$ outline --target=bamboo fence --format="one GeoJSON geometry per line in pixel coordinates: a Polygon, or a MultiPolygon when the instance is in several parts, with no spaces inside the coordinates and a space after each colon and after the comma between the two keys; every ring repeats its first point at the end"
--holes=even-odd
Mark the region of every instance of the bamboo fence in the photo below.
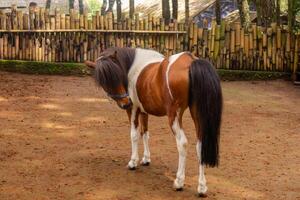
{"type": "Polygon", "coordinates": [[[70,10],[70,14],[65,14],[56,9],[54,15],[50,15],[49,10],[42,8],[29,9],[28,14],[18,10],[13,5],[9,13],[0,12],[0,59],[13,59],[52,62],[82,62],[86,60],[95,60],[104,49],[115,46],[122,47],[137,47],[154,49],[168,56],[186,50],[197,56],[209,59],[215,64],[216,68],[249,70],[282,71],[295,72],[299,67],[299,57],[300,35],[288,32],[286,28],[273,24],[268,29],[252,24],[249,30],[244,30],[239,23],[231,23],[222,21],[221,25],[216,25],[214,21],[211,29],[205,28],[199,28],[193,22],[188,25],[174,21],[166,26],[163,19],[154,17],[150,15],[141,19],[137,13],[133,19],[122,17],[121,21],[116,21],[112,12],[102,17],[99,12],[89,18],[87,13],[80,15],[76,10],[70,10]],[[185,27],[189,27],[187,31],[185,27]]]}

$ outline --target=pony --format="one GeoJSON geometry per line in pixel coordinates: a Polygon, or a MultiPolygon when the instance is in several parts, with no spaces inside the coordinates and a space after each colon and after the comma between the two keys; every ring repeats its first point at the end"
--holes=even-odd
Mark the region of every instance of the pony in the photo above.
{"type": "Polygon", "coordinates": [[[144,151],[140,164],[145,166],[150,164],[149,136],[148,127],[148,115],[163,116],[167,116],[170,128],[176,139],[177,147],[179,155],[177,172],[173,187],[177,190],[182,190],[184,186],[185,176],[187,139],[184,131],[182,127],[182,117],[185,110],[189,108],[191,116],[195,125],[197,140],[196,150],[199,163],[199,175],[197,191],[200,196],[206,196],[207,190],[206,179],[204,173],[204,166],[214,167],[219,165],[219,141],[223,102],[222,91],[219,78],[213,66],[209,61],[195,57],[190,52],[183,52],[167,57],[153,50],[137,48],[110,48],[102,52],[96,62],[88,61],[84,61],[87,66],[94,68],[94,75],[97,84],[102,87],[109,97],[115,100],[118,106],[126,111],[131,125],[130,133],[132,152],[128,167],[131,170],[136,169],[139,163],[138,144],[139,136],[143,137],[144,151]]]}

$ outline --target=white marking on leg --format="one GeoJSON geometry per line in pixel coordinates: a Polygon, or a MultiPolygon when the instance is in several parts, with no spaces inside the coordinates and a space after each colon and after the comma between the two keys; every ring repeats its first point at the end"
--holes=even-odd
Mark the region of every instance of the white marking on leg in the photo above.
{"type": "Polygon", "coordinates": [[[186,137],[183,130],[180,127],[179,122],[177,116],[173,122],[172,129],[175,134],[178,152],[179,153],[179,157],[178,168],[175,181],[174,182],[174,187],[177,189],[183,188],[184,184],[185,176],[186,155],[187,138],[186,137]]]}
{"type": "Polygon", "coordinates": [[[167,67],[166,74],[166,80],[168,91],[172,100],[174,99],[169,85],[169,71],[171,67],[171,66],[181,55],[185,53],[186,52],[182,52],[177,54],[176,54],[169,57],[168,62],[169,60],[169,63],[167,67]]]}
{"type": "Polygon", "coordinates": [[[201,147],[202,145],[200,141],[198,140],[196,147],[198,160],[199,162],[199,173],[198,186],[197,190],[199,194],[204,194],[206,193],[208,189],[206,185],[206,180],[204,172],[204,165],[201,164],[201,147]]]}
{"type": "Polygon", "coordinates": [[[149,133],[147,130],[147,132],[143,134],[143,138],[144,150],[144,155],[142,159],[141,164],[146,164],[151,162],[150,157],[149,142],[148,144],[149,138],[149,133]]]}
{"type": "Polygon", "coordinates": [[[131,160],[129,161],[128,166],[129,168],[133,168],[137,167],[138,162],[139,158],[138,153],[138,143],[139,137],[138,128],[134,126],[136,125],[134,123],[136,116],[136,108],[134,108],[132,109],[131,120],[131,130],[130,134],[131,138],[132,150],[131,160]]]}

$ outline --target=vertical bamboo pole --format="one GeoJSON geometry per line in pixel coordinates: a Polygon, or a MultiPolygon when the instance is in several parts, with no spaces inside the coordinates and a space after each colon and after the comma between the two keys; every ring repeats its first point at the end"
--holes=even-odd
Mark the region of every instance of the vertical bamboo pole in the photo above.
{"type": "Polygon", "coordinates": [[[203,28],[199,28],[198,31],[197,36],[198,40],[197,44],[198,54],[199,57],[203,57],[204,56],[203,53],[203,28]]]}
{"type": "Polygon", "coordinates": [[[272,55],[272,28],[268,28],[267,31],[267,57],[268,55],[267,66],[268,70],[272,70],[272,61],[271,63],[272,55]]]}
{"type": "Polygon", "coordinates": [[[4,58],[4,54],[3,43],[3,36],[4,35],[0,34],[0,59],[3,59],[4,58]]]}
{"type": "Polygon", "coordinates": [[[224,68],[226,64],[226,58],[225,54],[226,56],[225,40],[226,24],[225,20],[223,20],[221,21],[220,32],[220,55],[221,63],[220,61],[221,66],[220,67],[224,68]]]}
{"type": "Polygon", "coordinates": [[[34,29],[34,20],[35,14],[34,16],[34,11],[33,7],[30,7],[29,10],[29,18],[30,26],[29,26],[31,31],[32,30],[34,29]]]}
{"type": "Polygon", "coordinates": [[[87,31],[89,23],[88,20],[88,14],[86,9],[84,12],[84,29],[86,29],[87,31]]]}
{"type": "Polygon", "coordinates": [[[64,29],[62,30],[66,29],[66,19],[65,14],[60,14],[60,29],[64,29]]]}
{"type": "Polygon", "coordinates": [[[196,23],[191,23],[193,26],[193,34],[192,38],[193,36],[192,43],[193,47],[192,48],[192,54],[195,55],[197,54],[197,50],[198,36],[198,28],[196,23]]]}
{"type": "Polygon", "coordinates": [[[264,33],[262,35],[262,48],[263,56],[262,54],[263,58],[263,69],[266,70],[267,70],[267,50],[266,52],[267,46],[267,35],[268,34],[264,33]]]}
{"type": "Polygon", "coordinates": [[[232,26],[231,30],[230,45],[230,63],[232,64],[229,64],[229,67],[235,67],[234,64],[236,59],[235,58],[235,43],[236,39],[235,37],[236,33],[235,35],[235,31],[232,26]]]}
{"type": "Polygon", "coordinates": [[[65,21],[65,29],[70,29],[71,25],[70,16],[66,16],[65,21]]]}
{"type": "Polygon", "coordinates": [[[17,29],[19,30],[23,30],[23,12],[21,11],[17,11],[17,24],[18,22],[17,29]]]}
{"type": "Polygon", "coordinates": [[[100,29],[100,12],[98,11],[96,11],[96,29],[100,29]]]}
{"type": "Polygon", "coordinates": [[[40,17],[40,29],[45,30],[46,26],[45,28],[45,9],[44,8],[40,8],[40,14],[39,12],[40,16],[39,19],[40,17]]]}
{"type": "Polygon", "coordinates": [[[70,9],[69,11],[70,15],[70,29],[75,29],[75,24],[76,24],[75,20],[75,16],[74,9],[70,9]]]}
{"type": "Polygon", "coordinates": [[[226,64],[226,69],[229,69],[230,65],[231,47],[231,36],[232,38],[231,28],[229,24],[230,23],[226,24],[225,29],[225,44],[226,62],[225,66],[226,64]]]}
{"type": "Polygon", "coordinates": [[[50,16],[49,11],[50,13],[49,9],[46,9],[45,12],[45,28],[46,30],[50,30],[51,29],[50,26],[50,16]]]}
{"type": "Polygon", "coordinates": [[[51,30],[55,30],[56,26],[55,19],[54,17],[51,17],[50,22],[50,28],[51,30]]]}
{"type": "Polygon", "coordinates": [[[55,29],[61,29],[60,24],[60,11],[57,7],[55,10],[55,29]]]}
{"type": "Polygon", "coordinates": [[[295,53],[294,58],[294,62],[293,71],[292,69],[293,74],[296,74],[299,63],[299,42],[300,38],[299,35],[294,36],[296,37],[295,42],[295,48],[294,55],[295,53]]]}

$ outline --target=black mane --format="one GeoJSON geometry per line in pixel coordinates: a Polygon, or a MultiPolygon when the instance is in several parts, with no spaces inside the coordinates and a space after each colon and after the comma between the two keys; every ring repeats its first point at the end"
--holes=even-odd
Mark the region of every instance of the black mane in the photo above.
{"type": "Polygon", "coordinates": [[[132,64],[134,60],[135,54],[135,49],[133,48],[119,48],[115,47],[117,48],[110,48],[104,51],[97,60],[96,62],[95,75],[95,79],[98,84],[105,90],[110,90],[117,87],[121,84],[123,84],[127,89],[128,83],[128,79],[127,75],[132,64]]]}

